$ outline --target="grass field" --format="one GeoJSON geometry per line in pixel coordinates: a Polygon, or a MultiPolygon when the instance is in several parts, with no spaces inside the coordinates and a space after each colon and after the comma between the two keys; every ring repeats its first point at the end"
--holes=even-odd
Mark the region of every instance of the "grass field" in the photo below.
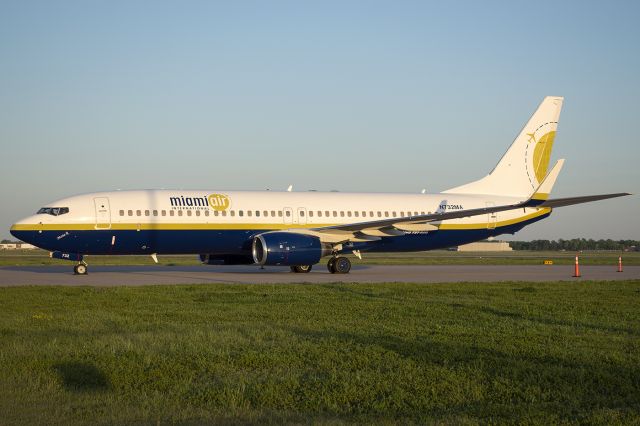
{"type": "MultiPolygon", "coordinates": [[[[552,260],[555,264],[568,265],[573,263],[576,253],[570,252],[547,252],[525,251],[499,252],[457,252],[438,250],[437,251],[406,253],[387,253],[383,254],[363,253],[363,260],[350,256],[354,264],[398,264],[429,265],[532,265],[541,264],[546,260],[552,260]]],[[[0,251],[0,266],[55,265],[65,265],[69,262],[49,258],[48,252],[40,250],[26,250],[10,251],[0,251]]],[[[615,251],[587,251],[580,254],[581,264],[588,265],[617,265],[618,257],[622,255],[625,265],[640,265],[640,252],[633,252],[623,253],[615,251]]],[[[154,263],[150,256],[88,256],[87,261],[92,265],[148,265],[154,263]]],[[[196,255],[172,255],[170,256],[159,256],[159,263],[163,265],[196,265],[201,263],[196,255]]]]}
{"type": "Polygon", "coordinates": [[[0,424],[65,424],[338,423],[438,423],[453,424],[496,423],[553,424],[557,423],[638,424],[640,420],[640,281],[621,282],[452,284],[211,285],[98,288],[30,287],[0,288],[0,424]]]}

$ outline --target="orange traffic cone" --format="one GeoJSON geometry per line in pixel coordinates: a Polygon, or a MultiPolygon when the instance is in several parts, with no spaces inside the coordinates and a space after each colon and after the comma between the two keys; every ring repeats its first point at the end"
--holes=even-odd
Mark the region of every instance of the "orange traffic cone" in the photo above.
{"type": "Polygon", "coordinates": [[[619,256],[618,263],[618,268],[617,272],[623,272],[623,269],[622,258],[623,257],[619,256]]]}
{"type": "Polygon", "coordinates": [[[576,255],[575,260],[575,271],[573,277],[581,277],[579,267],[579,259],[578,255],[576,255]]]}

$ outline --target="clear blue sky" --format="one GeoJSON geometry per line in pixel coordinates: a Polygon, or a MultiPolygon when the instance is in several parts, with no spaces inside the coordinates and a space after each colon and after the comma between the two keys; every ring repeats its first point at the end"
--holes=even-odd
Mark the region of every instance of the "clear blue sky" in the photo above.
{"type": "MultiPolygon", "coordinates": [[[[288,2],[0,1],[0,142],[2,151],[0,237],[8,237],[10,224],[55,199],[79,193],[116,189],[164,188],[285,189],[291,182],[297,190],[317,190],[417,192],[424,188],[434,193],[480,177],[489,172],[545,95],[566,97],[552,158],[567,158],[553,197],[624,191],[640,193],[638,117],[640,112],[640,7],[638,2],[372,2],[288,2]]],[[[551,217],[515,235],[517,239],[589,237],[640,239],[640,196],[556,210],[551,217]]]]}

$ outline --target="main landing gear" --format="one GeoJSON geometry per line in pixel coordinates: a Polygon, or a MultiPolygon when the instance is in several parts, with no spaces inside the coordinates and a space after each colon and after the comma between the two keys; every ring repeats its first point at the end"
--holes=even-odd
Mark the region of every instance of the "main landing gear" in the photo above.
{"type": "Polygon", "coordinates": [[[73,270],[75,275],[86,275],[88,271],[87,270],[87,266],[86,262],[82,261],[76,265],[73,270]]]}
{"type": "MultiPolygon", "coordinates": [[[[341,274],[345,274],[350,272],[351,266],[351,262],[347,257],[337,256],[331,258],[328,262],[327,267],[330,273],[334,274],[336,273],[341,274]]],[[[295,266],[290,266],[291,271],[295,273],[308,273],[312,270],[312,265],[297,265],[295,266]]]]}
{"type": "Polygon", "coordinates": [[[351,267],[351,263],[349,259],[345,257],[339,256],[337,257],[332,257],[328,262],[327,267],[330,273],[334,274],[337,273],[344,274],[349,273],[351,267]]]}

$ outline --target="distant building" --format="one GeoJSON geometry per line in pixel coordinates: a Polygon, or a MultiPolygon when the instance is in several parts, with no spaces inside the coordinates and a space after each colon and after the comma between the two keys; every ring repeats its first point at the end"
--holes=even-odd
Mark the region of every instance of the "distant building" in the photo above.
{"type": "Polygon", "coordinates": [[[471,243],[464,245],[458,246],[457,251],[475,252],[479,252],[496,251],[494,252],[512,251],[512,249],[507,241],[484,241],[478,242],[471,243]]]}
{"type": "Polygon", "coordinates": [[[3,244],[0,244],[0,250],[9,250],[28,249],[36,249],[35,245],[24,243],[7,243],[3,244]]]}

